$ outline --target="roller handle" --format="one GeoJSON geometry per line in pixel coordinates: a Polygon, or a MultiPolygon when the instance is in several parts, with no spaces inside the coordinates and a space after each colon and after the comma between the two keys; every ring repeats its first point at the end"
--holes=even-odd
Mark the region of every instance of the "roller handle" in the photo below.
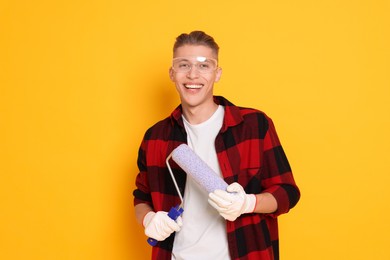
{"type": "MultiPolygon", "coordinates": [[[[176,221],[177,218],[181,215],[184,210],[180,205],[178,205],[176,206],[171,208],[169,212],[168,211],[168,215],[171,219],[176,221]]],[[[157,240],[152,238],[148,238],[147,241],[151,246],[156,246],[158,242],[157,240]]]]}

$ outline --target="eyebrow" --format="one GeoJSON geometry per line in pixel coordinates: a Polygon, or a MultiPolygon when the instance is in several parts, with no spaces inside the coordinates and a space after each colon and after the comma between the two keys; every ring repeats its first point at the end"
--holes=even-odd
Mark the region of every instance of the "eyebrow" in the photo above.
{"type": "Polygon", "coordinates": [[[175,58],[172,60],[181,61],[189,61],[189,59],[182,57],[184,58],[180,57],[177,57],[179,58],[175,58]]]}

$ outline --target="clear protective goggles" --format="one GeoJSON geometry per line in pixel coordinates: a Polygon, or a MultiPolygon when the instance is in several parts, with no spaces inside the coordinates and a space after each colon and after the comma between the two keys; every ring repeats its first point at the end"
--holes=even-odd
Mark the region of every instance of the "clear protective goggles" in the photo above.
{"type": "Polygon", "coordinates": [[[218,68],[218,62],[216,59],[204,57],[202,56],[192,56],[188,57],[177,57],[173,59],[172,64],[172,68],[175,72],[182,73],[187,73],[191,71],[194,66],[198,72],[201,73],[205,74],[213,72],[218,68]]]}

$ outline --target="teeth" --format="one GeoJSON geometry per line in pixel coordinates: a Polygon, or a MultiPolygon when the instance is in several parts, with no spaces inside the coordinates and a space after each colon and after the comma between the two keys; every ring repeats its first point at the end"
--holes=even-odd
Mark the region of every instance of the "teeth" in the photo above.
{"type": "Polygon", "coordinates": [[[203,86],[201,85],[186,85],[185,84],[186,88],[193,89],[199,89],[203,86]]]}

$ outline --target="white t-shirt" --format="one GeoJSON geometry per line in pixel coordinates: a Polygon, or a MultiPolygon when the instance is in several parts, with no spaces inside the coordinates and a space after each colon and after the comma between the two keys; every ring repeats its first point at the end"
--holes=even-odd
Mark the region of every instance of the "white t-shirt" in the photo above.
{"type": "MultiPolygon", "coordinates": [[[[200,187],[190,176],[187,176],[184,198],[184,211],[182,215],[183,225],[180,231],[176,233],[173,248],[172,259],[177,260],[200,260],[223,260],[230,259],[228,247],[226,228],[226,223],[216,210],[209,205],[207,192],[200,187]]],[[[219,166],[215,148],[215,139],[222,126],[224,114],[224,110],[223,106],[219,106],[215,113],[206,121],[200,124],[192,125],[183,117],[185,128],[187,132],[187,138],[188,144],[200,158],[206,162],[215,173],[221,176],[221,171],[219,166]]]]}

